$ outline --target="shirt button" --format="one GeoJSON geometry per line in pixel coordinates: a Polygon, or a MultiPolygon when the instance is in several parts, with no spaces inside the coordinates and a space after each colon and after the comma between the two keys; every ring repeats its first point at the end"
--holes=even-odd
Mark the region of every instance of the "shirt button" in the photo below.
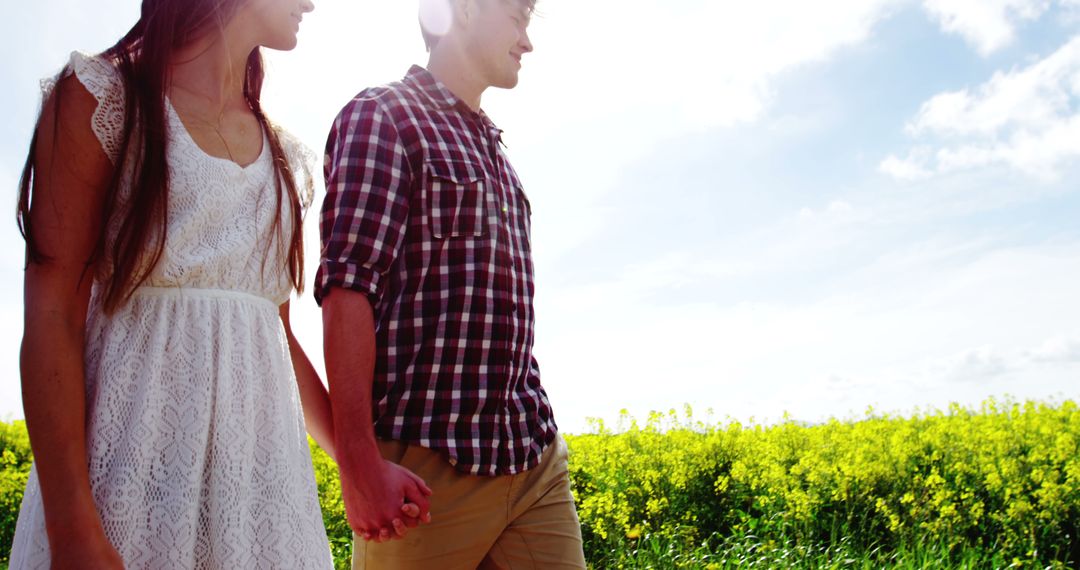
{"type": "Polygon", "coordinates": [[[451,466],[456,466],[458,462],[456,458],[452,457],[450,457],[449,460],[448,460],[451,466]]]}

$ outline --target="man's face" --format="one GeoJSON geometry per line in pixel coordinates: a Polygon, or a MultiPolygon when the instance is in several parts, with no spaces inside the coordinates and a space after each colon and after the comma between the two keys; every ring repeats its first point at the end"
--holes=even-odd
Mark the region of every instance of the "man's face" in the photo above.
{"type": "Polygon", "coordinates": [[[491,86],[510,89],[517,85],[522,55],[533,50],[527,31],[531,15],[528,7],[519,0],[467,0],[468,18],[465,41],[467,54],[484,80],[491,86]]]}

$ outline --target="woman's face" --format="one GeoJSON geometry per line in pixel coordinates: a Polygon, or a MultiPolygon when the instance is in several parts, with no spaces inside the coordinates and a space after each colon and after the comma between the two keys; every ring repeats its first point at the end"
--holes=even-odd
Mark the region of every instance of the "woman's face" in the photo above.
{"type": "Polygon", "coordinates": [[[312,11],[314,6],[311,0],[247,0],[239,8],[234,21],[246,33],[251,34],[257,44],[271,49],[282,50],[291,50],[297,45],[297,34],[303,15],[312,11]]]}

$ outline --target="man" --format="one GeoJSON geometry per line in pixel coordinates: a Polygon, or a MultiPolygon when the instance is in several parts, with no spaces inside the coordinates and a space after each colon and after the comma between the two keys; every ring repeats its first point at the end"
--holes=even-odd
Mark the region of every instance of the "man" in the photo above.
{"type": "Polygon", "coordinates": [[[566,447],[557,429],[533,356],[533,282],[530,240],[530,205],[501,145],[500,132],[480,108],[481,96],[488,87],[514,88],[524,54],[533,50],[526,31],[536,0],[431,0],[442,3],[448,30],[423,29],[430,56],[427,69],[413,67],[402,81],[361,92],[337,117],[327,143],[327,195],[321,216],[322,255],[314,292],[323,309],[325,351],[344,501],[355,541],[353,568],[584,568],[580,529],[569,485],[566,447]]]}

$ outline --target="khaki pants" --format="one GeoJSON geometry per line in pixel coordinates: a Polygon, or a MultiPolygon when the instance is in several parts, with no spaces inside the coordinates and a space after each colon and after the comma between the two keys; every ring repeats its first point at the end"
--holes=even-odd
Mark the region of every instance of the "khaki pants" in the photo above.
{"type": "Polygon", "coordinates": [[[541,462],[535,468],[515,475],[491,477],[467,475],[454,469],[442,454],[419,446],[393,441],[379,441],[382,456],[409,469],[424,479],[433,492],[431,499],[432,522],[410,530],[405,538],[382,543],[368,542],[354,535],[353,570],[412,569],[422,570],[523,569],[585,569],[579,522],[570,490],[566,443],[560,435],[544,452],[541,462]]]}

